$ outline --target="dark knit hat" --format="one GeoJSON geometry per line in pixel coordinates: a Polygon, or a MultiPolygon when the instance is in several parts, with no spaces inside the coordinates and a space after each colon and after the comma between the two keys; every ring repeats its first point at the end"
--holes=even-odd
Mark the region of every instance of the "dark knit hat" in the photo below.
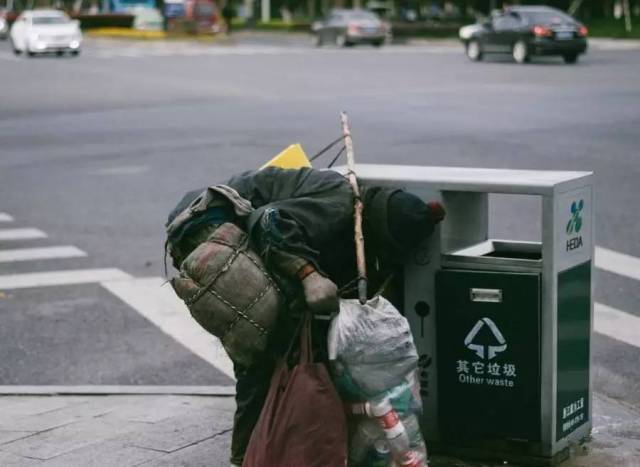
{"type": "Polygon", "coordinates": [[[403,253],[415,248],[421,240],[427,237],[433,232],[435,225],[444,218],[444,210],[440,204],[436,202],[425,203],[417,196],[402,190],[377,187],[371,187],[366,190],[364,200],[365,206],[364,213],[366,232],[364,236],[373,241],[377,249],[392,250],[393,253],[403,253]]]}

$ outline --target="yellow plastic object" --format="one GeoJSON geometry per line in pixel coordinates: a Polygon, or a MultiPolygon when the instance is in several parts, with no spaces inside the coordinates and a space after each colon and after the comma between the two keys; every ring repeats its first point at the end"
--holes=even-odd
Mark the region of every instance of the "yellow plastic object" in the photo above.
{"type": "Polygon", "coordinates": [[[300,144],[292,144],[260,168],[263,169],[270,166],[293,169],[307,167],[311,167],[311,164],[300,144]]]}

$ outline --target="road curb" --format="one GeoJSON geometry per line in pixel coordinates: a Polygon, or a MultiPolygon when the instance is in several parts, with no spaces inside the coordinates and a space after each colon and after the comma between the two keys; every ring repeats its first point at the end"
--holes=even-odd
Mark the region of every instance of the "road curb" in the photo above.
{"type": "Polygon", "coordinates": [[[168,34],[164,31],[146,31],[127,28],[96,28],[85,32],[85,35],[91,37],[106,37],[113,38],[136,39],[156,40],[161,39],[166,39],[168,34]]]}
{"type": "Polygon", "coordinates": [[[176,386],[112,385],[78,385],[74,386],[52,385],[5,385],[0,387],[0,396],[67,396],[84,395],[91,396],[114,395],[173,395],[196,396],[215,396],[226,397],[235,395],[235,386],[176,386]]]}
{"type": "Polygon", "coordinates": [[[128,28],[97,28],[84,31],[86,37],[96,38],[121,39],[147,41],[159,41],[170,40],[196,42],[204,42],[208,43],[219,42],[223,43],[228,40],[227,34],[218,34],[214,35],[210,34],[193,35],[181,33],[168,33],[165,31],[147,31],[128,28]]]}

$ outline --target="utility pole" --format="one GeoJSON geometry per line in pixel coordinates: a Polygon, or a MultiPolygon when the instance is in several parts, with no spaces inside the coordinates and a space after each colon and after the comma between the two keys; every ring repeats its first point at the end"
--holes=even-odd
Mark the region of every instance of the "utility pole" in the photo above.
{"type": "Polygon", "coordinates": [[[625,28],[627,33],[630,33],[632,30],[630,4],[629,0],[623,0],[623,7],[625,19],[625,28]]]}
{"type": "Polygon", "coordinates": [[[568,10],[568,13],[573,16],[574,16],[579,9],[583,2],[583,0],[573,0],[568,10]]]}
{"type": "Polygon", "coordinates": [[[266,23],[270,22],[271,17],[270,15],[271,11],[271,7],[270,0],[261,0],[261,22],[266,23]]]}

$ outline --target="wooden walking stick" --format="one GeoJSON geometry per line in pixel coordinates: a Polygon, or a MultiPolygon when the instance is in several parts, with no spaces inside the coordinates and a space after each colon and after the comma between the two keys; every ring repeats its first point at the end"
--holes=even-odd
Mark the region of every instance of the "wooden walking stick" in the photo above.
{"type": "Polygon", "coordinates": [[[344,137],[347,157],[348,177],[354,193],[355,198],[354,209],[355,238],[356,254],[358,277],[357,283],[358,289],[358,295],[360,303],[364,305],[367,300],[367,281],[363,231],[362,230],[362,221],[363,205],[359,189],[355,172],[355,166],[353,146],[348,119],[346,112],[342,111],[341,116],[342,129],[344,137]]]}

